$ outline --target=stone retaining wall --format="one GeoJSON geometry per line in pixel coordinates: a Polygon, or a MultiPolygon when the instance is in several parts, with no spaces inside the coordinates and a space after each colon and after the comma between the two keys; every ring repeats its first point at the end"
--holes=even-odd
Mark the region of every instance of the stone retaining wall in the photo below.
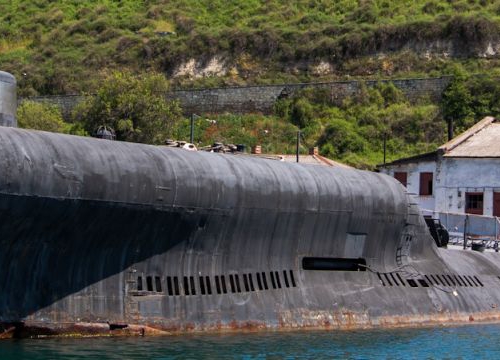
{"type": "MultiPolygon", "coordinates": [[[[340,104],[346,97],[355,95],[361,85],[361,81],[339,81],[339,82],[291,84],[214,88],[187,90],[177,90],[167,94],[167,98],[174,98],[179,100],[185,114],[198,113],[222,113],[226,112],[237,113],[253,113],[257,112],[267,114],[272,112],[273,106],[277,99],[293,95],[298,90],[310,87],[328,89],[333,103],[340,104]]],[[[423,97],[427,97],[434,101],[439,101],[444,90],[450,81],[452,77],[441,77],[439,78],[401,79],[380,81],[385,82],[391,81],[397,87],[402,90],[409,100],[414,102],[423,97]]],[[[58,105],[62,110],[65,117],[69,114],[76,104],[82,100],[85,96],[75,95],[57,95],[25,98],[31,100],[48,102],[58,105]]],[[[373,86],[379,81],[372,80],[363,82],[368,86],[373,86]]]]}

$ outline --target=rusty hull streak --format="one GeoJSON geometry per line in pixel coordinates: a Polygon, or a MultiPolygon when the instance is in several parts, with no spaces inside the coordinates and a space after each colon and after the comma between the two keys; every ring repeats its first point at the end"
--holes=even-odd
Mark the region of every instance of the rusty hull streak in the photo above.
{"type": "Polygon", "coordinates": [[[409,327],[500,321],[500,254],[450,250],[437,248],[415,203],[397,181],[385,175],[350,169],[289,163],[243,156],[188,152],[183,150],[0,127],[0,269],[0,338],[59,336],[159,336],[189,333],[280,331],[315,329],[338,330],[409,327]],[[324,270],[303,265],[304,257],[356,262],[357,272],[345,268],[324,270]],[[216,290],[216,279],[226,286],[216,290]],[[232,280],[240,284],[232,289],[232,280]]]}
{"type": "Polygon", "coordinates": [[[286,332],[291,331],[316,330],[339,331],[379,329],[410,328],[422,328],[427,327],[461,325],[472,323],[500,323],[500,314],[496,312],[467,314],[463,313],[448,313],[429,315],[401,316],[384,316],[379,318],[369,319],[365,313],[341,312],[306,312],[302,315],[311,320],[299,323],[291,323],[284,319],[289,318],[290,314],[283,314],[283,321],[276,328],[264,322],[253,321],[241,322],[232,322],[226,325],[216,324],[207,324],[196,326],[192,324],[186,326],[170,327],[166,329],[157,328],[142,324],[128,324],[125,329],[110,330],[109,325],[101,323],[88,323],[60,324],[56,327],[50,328],[32,324],[28,326],[24,325],[11,326],[0,334],[0,339],[19,338],[46,338],[69,337],[86,337],[173,336],[188,334],[207,334],[270,331],[286,332]]]}

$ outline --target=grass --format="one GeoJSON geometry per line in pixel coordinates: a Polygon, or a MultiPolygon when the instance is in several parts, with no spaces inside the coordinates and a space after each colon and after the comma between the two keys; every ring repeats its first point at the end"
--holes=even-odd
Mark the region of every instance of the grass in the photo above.
{"type": "MultiPolygon", "coordinates": [[[[459,62],[472,71],[481,70],[486,60],[475,57],[475,52],[488,42],[500,40],[500,0],[417,0],[413,1],[365,0],[298,0],[292,3],[279,0],[224,1],[220,0],[160,0],[143,2],[128,0],[119,1],[63,0],[55,2],[47,0],[13,0],[0,2],[0,67],[17,75],[27,73],[20,89],[22,95],[59,93],[69,91],[91,91],[100,80],[102,71],[125,68],[138,72],[152,70],[169,74],[181,63],[191,58],[203,61],[216,55],[224,59],[234,71],[216,81],[219,85],[292,81],[315,81],[353,77],[403,77],[413,75],[439,75],[447,72],[447,64],[459,62]],[[408,44],[439,41],[453,41],[464,52],[459,59],[439,57],[424,59],[419,52],[403,51],[408,44]],[[325,76],[313,74],[310,67],[322,61],[333,63],[333,72],[325,76]],[[48,75],[56,70],[76,75],[65,81],[71,84],[54,83],[48,75]],[[384,59],[372,55],[385,53],[384,59]]],[[[203,86],[203,80],[175,79],[175,86],[203,86]]],[[[498,61],[491,59],[486,68],[499,71],[498,61]]],[[[214,79],[207,79],[207,85],[214,84],[214,79]]]]}
{"type": "MultiPolygon", "coordinates": [[[[170,79],[171,86],[188,88],[213,86],[342,80],[441,76],[455,73],[457,67],[467,74],[500,75],[500,59],[478,56],[490,44],[500,44],[500,0],[297,0],[292,2],[281,0],[228,1],[224,0],[153,0],[147,1],[75,0],[0,0],[0,69],[13,73],[18,78],[19,96],[95,92],[110,73],[117,69],[139,74],[157,72],[171,76],[179,65],[193,59],[200,65],[215,57],[223,60],[228,70],[224,76],[199,78],[189,76],[170,79]],[[314,67],[321,62],[330,63],[331,71],[325,74],[314,73],[314,67]],[[436,44],[447,45],[430,52],[426,51],[436,44]],[[448,45],[455,51],[445,55],[448,45]]],[[[366,93],[368,101],[353,99],[340,107],[323,103],[305,92],[302,97],[281,105],[284,112],[271,117],[222,115],[217,118],[217,125],[202,121],[197,130],[197,137],[204,145],[216,141],[262,145],[267,152],[293,152],[294,134],[299,125],[303,128],[305,146],[319,145],[323,154],[362,168],[371,168],[382,161],[382,133],[389,131],[388,160],[429,150],[444,140],[444,122],[440,104],[426,102],[410,105],[403,98],[388,104],[379,102],[382,96],[366,93]]],[[[460,120],[460,126],[466,127],[488,112],[498,116],[496,106],[500,91],[491,80],[488,86],[494,90],[481,95],[480,101],[470,100],[468,116],[460,120]]],[[[186,138],[187,126],[179,124],[176,130],[177,138],[186,138]]],[[[475,96],[482,87],[469,80],[470,93],[475,96]]]]}

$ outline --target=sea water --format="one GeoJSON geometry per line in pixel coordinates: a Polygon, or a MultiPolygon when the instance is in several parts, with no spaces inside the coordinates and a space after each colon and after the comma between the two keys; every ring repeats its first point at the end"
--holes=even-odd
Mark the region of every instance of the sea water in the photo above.
{"type": "Polygon", "coordinates": [[[472,325],[455,327],[440,327],[420,329],[410,329],[355,331],[318,331],[272,332],[217,335],[199,335],[158,337],[55,339],[39,339],[5,340],[0,341],[0,360],[15,359],[500,359],[500,325],[472,325]]]}

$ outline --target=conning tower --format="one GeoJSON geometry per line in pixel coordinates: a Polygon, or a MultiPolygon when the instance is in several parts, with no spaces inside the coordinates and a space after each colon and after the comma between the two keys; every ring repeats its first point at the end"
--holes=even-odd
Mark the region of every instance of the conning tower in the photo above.
{"type": "Polygon", "coordinates": [[[17,85],[15,77],[11,74],[6,72],[0,71],[0,126],[4,126],[17,127],[16,113],[17,109],[17,85]]]}

